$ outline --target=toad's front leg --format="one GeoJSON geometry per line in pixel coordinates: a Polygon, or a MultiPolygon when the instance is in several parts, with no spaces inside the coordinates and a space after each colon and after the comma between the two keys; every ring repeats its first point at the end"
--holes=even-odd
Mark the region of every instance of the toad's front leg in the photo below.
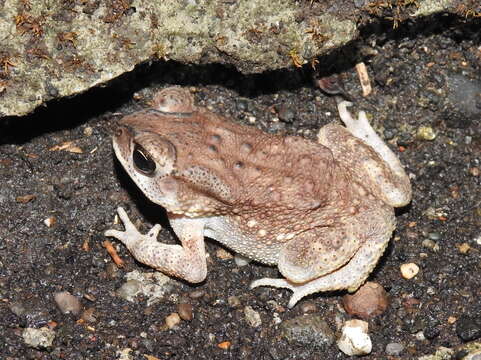
{"type": "MultiPolygon", "coordinates": [[[[156,225],[145,235],[140,233],[129,219],[127,214],[123,208],[119,207],[117,211],[125,227],[125,231],[119,231],[111,229],[106,231],[104,235],[116,238],[125,244],[135,259],[166,274],[180,278],[193,283],[198,283],[205,279],[207,272],[203,231],[204,226],[202,221],[192,219],[176,220],[182,222],[182,231],[175,231],[183,245],[170,245],[161,243],[157,241],[157,236],[161,228],[160,225],[156,225]]],[[[174,230],[178,229],[177,225],[174,230]]]]}

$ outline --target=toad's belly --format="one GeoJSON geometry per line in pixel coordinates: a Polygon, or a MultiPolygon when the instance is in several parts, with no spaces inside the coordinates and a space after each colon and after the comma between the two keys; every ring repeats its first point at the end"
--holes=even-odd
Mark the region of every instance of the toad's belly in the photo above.
{"type": "Polygon", "coordinates": [[[254,234],[246,234],[241,231],[235,222],[227,220],[225,217],[209,217],[206,221],[204,236],[211,238],[225,245],[225,246],[246,257],[265,264],[272,265],[276,265],[278,262],[278,257],[283,244],[273,242],[269,243],[256,237],[254,234]]]}

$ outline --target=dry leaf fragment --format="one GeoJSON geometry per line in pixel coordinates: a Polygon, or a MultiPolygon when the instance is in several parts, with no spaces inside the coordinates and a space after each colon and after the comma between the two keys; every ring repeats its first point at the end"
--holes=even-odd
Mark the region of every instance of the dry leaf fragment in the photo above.
{"type": "Polygon", "coordinates": [[[74,141],[67,141],[60,144],[58,144],[50,148],[49,147],[49,151],[63,151],[61,150],[67,151],[72,153],[76,153],[80,154],[84,152],[83,151],[80,147],[76,146],[74,141]]]}
{"type": "Polygon", "coordinates": [[[160,359],[154,356],[145,354],[143,355],[145,356],[147,360],[160,360],[160,359]]]}
{"type": "Polygon", "coordinates": [[[16,202],[20,203],[24,203],[24,204],[29,202],[36,198],[36,195],[30,194],[26,195],[16,197],[16,202]]]}
{"type": "Polygon", "coordinates": [[[229,341],[225,341],[220,343],[216,346],[224,350],[228,350],[231,346],[231,342],[229,341]]]}
{"type": "Polygon", "coordinates": [[[66,151],[73,153],[82,154],[83,152],[83,151],[80,147],[76,146],[73,146],[66,149],[66,151]]]}
{"type": "Polygon", "coordinates": [[[122,259],[120,257],[110,241],[106,240],[102,243],[102,244],[109,254],[114,262],[118,267],[123,267],[124,263],[122,259]]]}
{"type": "Polygon", "coordinates": [[[365,97],[369,95],[372,91],[372,89],[369,77],[366,66],[363,62],[359,62],[355,67],[359,77],[361,86],[363,91],[363,96],[365,97]]]}
{"type": "Polygon", "coordinates": [[[89,240],[87,237],[85,240],[84,238],[84,241],[82,245],[82,250],[87,252],[90,251],[90,247],[89,240]]]}
{"type": "Polygon", "coordinates": [[[69,147],[75,142],[72,141],[67,141],[60,144],[58,144],[50,148],[49,147],[49,151],[57,151],[64,150],[69,147]]]}

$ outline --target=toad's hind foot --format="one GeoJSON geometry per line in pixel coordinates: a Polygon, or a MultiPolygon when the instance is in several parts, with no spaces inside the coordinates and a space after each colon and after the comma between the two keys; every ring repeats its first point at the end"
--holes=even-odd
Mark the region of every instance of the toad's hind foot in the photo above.
{"type": "Polygon", "coordinates": [[[293,288],[291,284],[284,279],[265,278],[261,278],[252,282],[250,285],[250,289],[251,289],[262,286],[267,286],[279,288],[286,288],[292,290],[293,290],[293,288]]]}
{"type": "Polygon", "coordinates": [[[312,293],[311,288],[307,288],[301,285],[296,285],[287,281],[286,279],[263,278],[253,281],[250,286],[251,289],[261,286],[267,286],[279,288],[286,288],[293,291],[288,304],[288,308],[293,308],[298,301],[304,297],[312,293]]]}
{"type": "Polygon", "coordinates": [[[347,289],[350,293],[356,291],[364,282],[378,261],[388,243],[391,232],[383,229],[378,237],[363,245],[350,260],[347,264],[331,273],[303,283],[295,283],[285,279],[275,279],[265,278],[254,281],[250,287],[252,288],[260,286],[270,286],[280,288],[287,288],[293,292],[287,307],[291,308],[301,299],[306,296],[314,293],[347,289]]]}
{"type": "Polygon", "coordinates": [[[366,187],[378,198],[394,208],[404,206],[410,202],[412,192],[409,178],[397,156],[373,129],[369,123],[365,112],[360,111],[357,118],[352,115],[347,108],[352,104],[346,101],[339,101],[337,106],[341,120],[345,124],[345,128],[334,124],[329,124],[320,129],[318,136],[319,142],[330,149],[336,159],[345,165],[350,167],[355,179],[366,187]]]}
{"type": "Polygon", "coordinates": [[[382,147],[385,146],[383,141],[379,137],[370,124],[364,111],[360,111],[356,120],[347,109],[347,107],[352,106],[352,103],[345,101],[340,101],[337,106],[340,118],[345,125],[348,130],[355,136],[363,140],[371,146],[376,149],[380,146],[382,147]]]}

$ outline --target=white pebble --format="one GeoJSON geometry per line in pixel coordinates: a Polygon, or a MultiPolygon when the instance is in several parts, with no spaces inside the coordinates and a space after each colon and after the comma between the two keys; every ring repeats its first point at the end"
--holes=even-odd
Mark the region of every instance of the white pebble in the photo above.
{"type": "Polygon", "coordinates": [[[477,236],[474,240],[476,244],[481,245],[481,235],[477,236]]]}
{"type": "Polygon", "coordinates": [[[423,332],[424,331],[420,331],[416,333],[415,336],[418,341],[422,341],[426,340],[425,336],[423,332]]]}
{"type": "Polygon", "coordinates": [[[181,321],[180,315],[176,313],[172,313],[165,318],[165,323],[168,329],[171,329],[177,326],[181,321]]]}
{"type": "Polygon", "coordinates": [[[403,278],[407,279],[411,279],[417,275],[419,271],[419,266],[414,263],[405,263],[400,266],[400,270],[403,278]]]}
{"type": "Polygon", "coordinates": [[[93,134],[93,130],[92,128],[88,126],[89,127],[84,128],[83,133],[86,136],[91,136],[93,134]]]}
{"type": "Polygon", "coordinates": [[[353,320],[346,321],[343,327],[341,336],[337,342],[338,348],[344,353],[349,356],[360,355],[365,355],[370,353],[372,349],[372,343],[370,338],[368,334],[368,323],[364,321],[355,319],[353,320]]]}
{"type": "Polygon", "coordinates": [[[401,355],[404,349],[404,347],[402,344],[398,343],[388,343],[386,347],[386,354],[390,356],[397,356],[401,355]]]}
{"type": "Polygon", "coordinates": [[[49,227],[49,228],[54,226],[56,222],[56,218],[53,216],[47,218],[43,221],[46,226],[49,227]]]}
{"type": "Polygon", "coordinates": [[[262,321],[259,313],[256,311],[250,306],[246,306],[244,309],[244,313],[247,321],[251,327],[259,327],[262,323],[262,321]]]}
{"type": "Polygon", "coordinates": [[[235,262],[238,267],[242,267],[247,265],[251,261],[250,259],[239,254],[235,254],[234,259],[235,262]]]}
{"type": "Polygon", "coordinates": [[[33,328],[25,328],[23,331],[22,336],[26,345],[33,348],[40,349],[45,349],[51,347],[55,338],[55,332],[47,327],[43,327],[39,329],[33,328]]]}

